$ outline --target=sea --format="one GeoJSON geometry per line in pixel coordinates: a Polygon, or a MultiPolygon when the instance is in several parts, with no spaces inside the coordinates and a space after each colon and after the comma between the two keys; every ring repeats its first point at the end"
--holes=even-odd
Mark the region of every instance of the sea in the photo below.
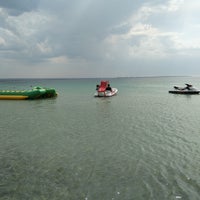
{"type": "Polygon", "coordinates": [[[94,98],[96,86],[102,80],[98,78],[82,79],[0,79],[0,89],[29,89],[35,86],[51,87],[55,88],[58,94],[57,98],[34,100],[0,100],[0,200],[177,200],[200,200],[200,95],[180,95],[167,93],[175,86],[183,86],[186,82],[200,89],[200,77],[132,77],[128,78],[109,78],[110,86],[118,89],[118,95],[107,98],[94,98]]]}

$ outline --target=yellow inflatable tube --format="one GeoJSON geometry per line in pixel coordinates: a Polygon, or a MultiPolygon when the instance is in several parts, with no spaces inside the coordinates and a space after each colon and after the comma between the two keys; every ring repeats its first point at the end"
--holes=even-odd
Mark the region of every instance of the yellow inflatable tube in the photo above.
{"type": "Polygon", "coordinates": [[[23,100],[28,98],[28,96],[16,95],[0,95],[0,99],[3,100],[23,100]]]}

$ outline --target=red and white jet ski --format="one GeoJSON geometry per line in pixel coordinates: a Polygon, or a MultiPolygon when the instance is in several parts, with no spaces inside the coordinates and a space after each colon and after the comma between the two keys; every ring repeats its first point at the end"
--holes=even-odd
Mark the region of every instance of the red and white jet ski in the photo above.
{"type": "Polygon", "coordinates": [[[96,91],[94,95],[96,97],[109,97],[113,96],[117,94],[118,90],[119,89],[110,87],[109,81],[101,81],[100,85],[97,85],[96,91]]]}

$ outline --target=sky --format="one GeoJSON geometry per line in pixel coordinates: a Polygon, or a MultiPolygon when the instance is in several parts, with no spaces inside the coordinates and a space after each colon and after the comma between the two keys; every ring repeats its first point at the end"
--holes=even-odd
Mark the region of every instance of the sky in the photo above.
{"type": "Polygon", "coordinates": [[[198,0],[80,0],[19,0],[15,1],[11,0],[0,0],[0,78],[72,78],[103,77],[128,77],[151,76],[200,76],[200,1],[198,0]]]}

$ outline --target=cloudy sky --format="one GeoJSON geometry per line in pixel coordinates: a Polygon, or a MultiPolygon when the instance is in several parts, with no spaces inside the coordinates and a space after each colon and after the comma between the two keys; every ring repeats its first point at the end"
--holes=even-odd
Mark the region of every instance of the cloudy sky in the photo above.
{"type": "Polygon", "coordinates": [[[72,0],[19,0],[15,1],[11,0],[0,0],[0,78],[35,78],[96,77],[142,76],[153,76],[200,75],[200,0],[72,0]]]}

